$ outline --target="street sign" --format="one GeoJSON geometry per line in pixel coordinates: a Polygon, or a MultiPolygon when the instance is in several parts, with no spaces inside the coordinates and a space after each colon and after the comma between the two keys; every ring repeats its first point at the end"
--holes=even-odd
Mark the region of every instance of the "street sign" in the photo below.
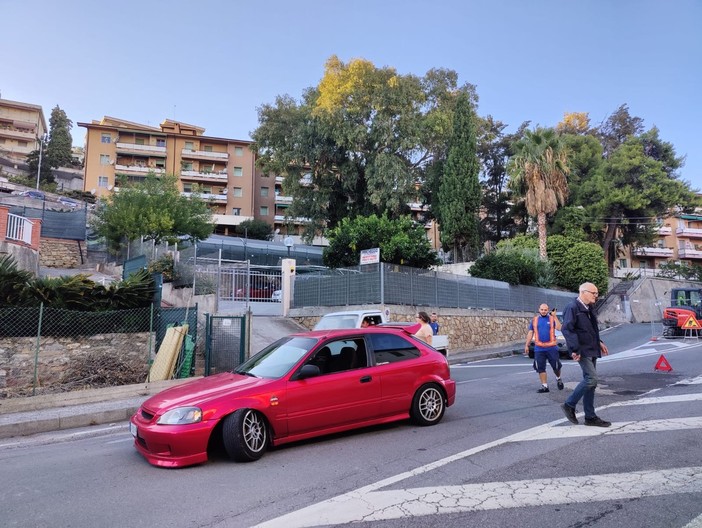
{"type": "Polygon", "coordinates": [[[360,265],[367,264],[376,264],[380,262],[380,248],[373,248],[366,250],[362,250],[360,254],[360,265]]]}

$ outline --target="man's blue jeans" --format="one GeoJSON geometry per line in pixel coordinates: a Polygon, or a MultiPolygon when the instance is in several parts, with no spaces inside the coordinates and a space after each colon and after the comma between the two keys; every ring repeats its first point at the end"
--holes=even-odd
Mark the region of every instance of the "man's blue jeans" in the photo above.
{"type": "Polygon", "coordinates": [[[596,417],[594,405],[594,398],[595,390],[597,386],[596,357],[587,357],[581,356],[579,362],[581,368],[583,373],[583,379],[576,387],[570,396],[566,399],[565,403],[574,409],[582,397],[585,419],[591,419],[596,417]]]}

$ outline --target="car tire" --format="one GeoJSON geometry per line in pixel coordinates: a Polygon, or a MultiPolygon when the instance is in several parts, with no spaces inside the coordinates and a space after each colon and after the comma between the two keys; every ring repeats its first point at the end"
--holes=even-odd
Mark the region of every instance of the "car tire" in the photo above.
{"type": "Polygon", "coordinates": [[[264,417],[256,411],[251,409],[239,409],[224,419],[223,426],[223,441],[226,452],[231,459],[238,462],[249,462],[261,459],[268,446],[268,428],[264,417]]]}
{"type": "Polygon", "coordinates": [[[418,389],[413,398],[410,415],[413,421],[417,424],[423,426],[429,426],[434,425],[440,422],[444,414],[446,406],[445,398],[442,390],[436,383],[430,383],[422,386],[418,389]]]}

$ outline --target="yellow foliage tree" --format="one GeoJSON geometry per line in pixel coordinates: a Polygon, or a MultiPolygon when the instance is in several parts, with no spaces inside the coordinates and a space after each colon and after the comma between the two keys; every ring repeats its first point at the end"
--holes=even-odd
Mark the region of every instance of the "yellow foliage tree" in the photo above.
{"type": "Polygon", "coordinates": [[[588,134],[590,130],[590,120],[588,112],[566,112],[561,122],[556,125],[556,132],[561,133],[577,134],[579,135],[588,134]]]}

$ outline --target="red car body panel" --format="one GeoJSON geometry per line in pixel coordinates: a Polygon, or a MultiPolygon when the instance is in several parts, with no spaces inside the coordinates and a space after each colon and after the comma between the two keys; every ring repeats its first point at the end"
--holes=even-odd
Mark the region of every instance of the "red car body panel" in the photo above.
{"type": "Polygon", "coordinates": [[[434,350],[412,342],[421,352],[420,357],[394,363],[382,364],[297,380],[291,379],[299,366],[323,344],[333,339],[351,338],[358,339],[371,332],[403,334],[401,329],[371,328],[361,330],[357,329],[307,332],[296,336],[319,338],[319,342],[286,374],[279,379],[261,378],[232,373],[224,373],[192,381],[166,390],[146,400],[130,420],[130,428],[135,436],[135,447],[151,464],[164,467],[180,467],[207,462],[207,450],[213,430],[226,416],[241,408],[255,409],[262,414],[270,425],[272,446],[347,430],[409,418],[413,398],[418,388],[432,381],[444,389],[446,406],[454,405],[456,388],[446,358],[434,350]],[[199,407],[202,411],[202,422],[183,425],[161,425],[156,422],[168,410],[186,406],[199,407]]]}

